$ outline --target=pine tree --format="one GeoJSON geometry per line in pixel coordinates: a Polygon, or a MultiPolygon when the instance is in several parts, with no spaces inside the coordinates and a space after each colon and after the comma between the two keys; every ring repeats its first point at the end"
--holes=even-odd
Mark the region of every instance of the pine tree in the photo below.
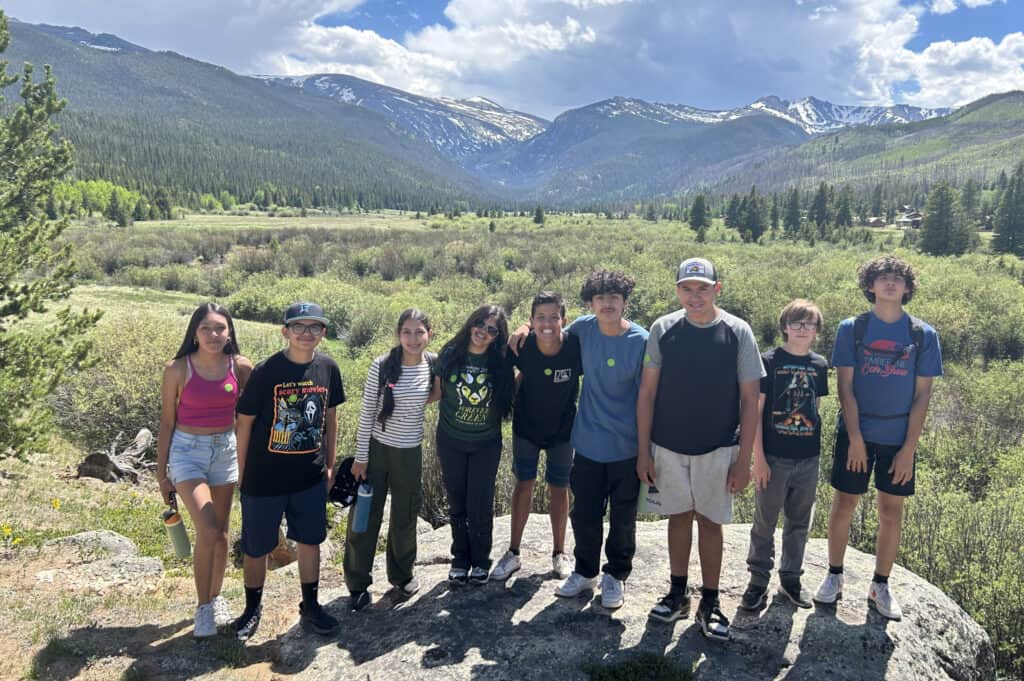
{"type": "Polygon", "coordinates": [[[944,182],[935,186],[929,194],[926,205],[926,213],[921,229],[920,247],[922,251],[935,255],[957,255],[965,253],[970,248],[972,233],[962,217],[957,192],[944,182]]]}
{"type": "Polygon", "coordinates": [[[994,251],[1004,253],[1012,253],[1018,256],[1024,257],[1024,162],[1017,166],[1008,182],[1006,188],[1002,193],[1001,200],[997,209],[994,225],[995,234],[992,245],[994,251]]]}
{"type": "Polygon", "coordinates": [[[538,205],[535,210],[533,218],[533,222],[538,225],[543,225],[545,222],[545,214],[542,206],[538,205]]]}
{"type": "Polygon", "coordinates": [[[881,184],[877,184],[872,191],[870,213],[872,217],[880,217],[883,213],[883,188],[881,184]]]}
{"type": "Polygon", "coordinates": [[[773,194],[769,220],[770,220],[770,226],[773,236],[778,230],[780,222],[780,217],[779,194],[773,194]]]}
{"type": "Polygon", "coordinates": [[[979,188],[977,182],[972,178],[967,180],[961,192],[960,199],[961,206],[965,217],[973,224],[977,218],[979,199],[979,188]]]}
{"type": "Polygon", "coordinates": [[[836,225],[842,227],[849,227],[853,225],[852,204],[852,191],[848,185],[841,190],[837,203],[835,221],[836,225]]]}
{"type": "Polygon", "coordinates": [[[699,194],[695,197],[690,209],[688,219],[689,225],[692,229],[699,232],[702,229],[706,229],[709,223],[708,211],[706,201],[704,194],[699,194]]]}
{"type": "MultiPolygon", "coordinates": [[[[42,443],[49,425],[48,398],[66,372],[86,365],[90,343],[82,337],[100,316],[92,311],[74,312],[67,308],[57,311],[44,328],[34,321],[30,328],[24,323],[29,314],[50,311],[52,302],[67,298],[73,286],[74,265],[69,242],[59,246],[58,237],[67,225],[66,219],[48,220],[43,209],[58,180],[68,172],[73,158],[69,142],[53,140],[56,127],[50,119],[64,108],[64,102],[57,97],[55,81],[48,66],[41,81],[33,82],[33,66],[24,64],[19,103],[3,108],[0,124],[0,214],[0,456],[23,455],[42,443]]],[[[0,10],[0,54],[9,44],[7,17],[0,10]]],[[[7,63],[0,60],[0,92],[19,79],[7,74],[7,63]]]]}
{"type": "Polygon", "coordinates": [[[817,226],[819,235],[823,234],[825,225],[831,220],[831,214],[830,191],[826,183],[822,182],[817,191],[812,202],[808,215],[809,220],[817,226]]]}
{"type": "Polygon", "coordinates": [[[787,193],[786,203],[783,221],[784,231],[790,236],[796,236],[799,232],[801,219],[799,190],[794,187],[787,193]]]}
{"type": "Polygon", "coordinates": [[[726,227],[733,228],[738,228],[741,208],[741,199],[737,194],[733,194],[727,206],[724,221],[726,227]]]}

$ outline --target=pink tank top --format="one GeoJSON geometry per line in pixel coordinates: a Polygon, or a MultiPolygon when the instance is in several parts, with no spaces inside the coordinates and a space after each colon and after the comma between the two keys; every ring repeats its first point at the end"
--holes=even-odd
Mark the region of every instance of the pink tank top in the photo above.
{"type": "Polygon", "coordinates": [[[229,368],[225,378],[218,380],[208,380],[201,377],[195,370],[191,360],[191,356],[187,356],[188,371],[189,375],[179,399],[177,413],[177,424],[199,428],[229,428],[233,425],[238,394],[238,382],[235,375],[233,356],[229,361],[229,368]]]}

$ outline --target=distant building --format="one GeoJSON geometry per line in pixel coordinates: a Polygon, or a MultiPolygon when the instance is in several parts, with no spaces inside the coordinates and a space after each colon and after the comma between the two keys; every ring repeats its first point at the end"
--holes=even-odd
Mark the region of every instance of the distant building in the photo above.
{"type": "Polygon", "coordinates": [[[915,209],[906,212],[901,216],[897,218],[896,223],[897,227],[901,229],[915,229],[920,228],[923,221],[923,214],[919,211],[915,209]]]}
{"type": "Polygon", "coordinates": [[[882,228],[886,227],[886,222],[884,217],[873,216],[868,218],[865,224],[869,227],[882,228]]]}

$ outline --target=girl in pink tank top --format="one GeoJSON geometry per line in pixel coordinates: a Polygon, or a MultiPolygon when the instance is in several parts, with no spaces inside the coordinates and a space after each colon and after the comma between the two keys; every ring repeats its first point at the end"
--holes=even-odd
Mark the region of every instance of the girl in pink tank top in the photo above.
{"type": "Polygon", "coordinates": [[[226,565],[229,516],[234,487],[239,475],[234,432],[235,410],[239,394],[252,370],[252,363],[240,354],[231,315],[227,309],[214,303],[204,303],[192,313],[181,347],[164,369],[161,391],[162,402],[156,473],[164,502],[173,506],[175,496],[181,499],[189,513],[196,531],[193,565],[197,594],[194,636],[200,638],[216,635],[218,626],[230,622],[227,603],[220,595],[226,565]]]}

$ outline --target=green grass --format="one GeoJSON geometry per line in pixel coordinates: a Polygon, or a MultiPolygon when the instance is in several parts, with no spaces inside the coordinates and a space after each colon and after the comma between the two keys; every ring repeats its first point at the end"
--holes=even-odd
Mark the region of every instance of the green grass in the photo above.
{"type": "Polygon", "coordinates": [[[695,678],[693,670],[682,667],[669,658],[651,653],[642,653],[631,659],[610,663],[587,663],[581,666],[581,670],[588,675],[590,681],[690,681],[695,678]]]}

